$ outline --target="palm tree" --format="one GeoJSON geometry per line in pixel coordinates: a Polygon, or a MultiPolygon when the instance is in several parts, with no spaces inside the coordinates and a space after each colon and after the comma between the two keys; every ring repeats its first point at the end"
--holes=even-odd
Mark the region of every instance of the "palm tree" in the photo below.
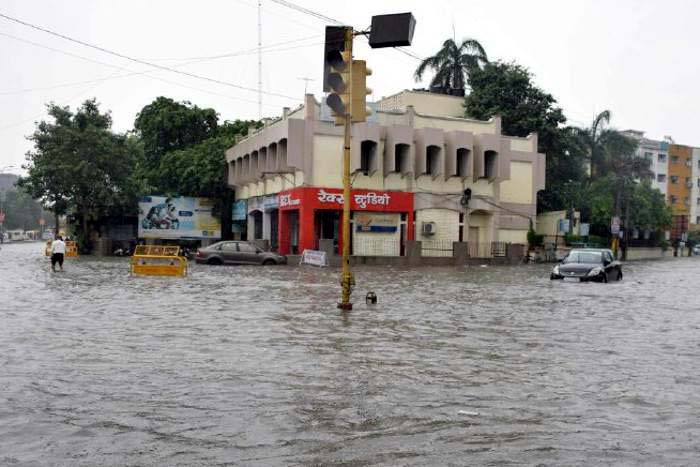
{"type": "Polygon", "coordinates": [[[590,174],[591,178],[595,178],[601,172],[605,162],[604,136],[606,135],[606,125],[610,123],[611,113],[609,110],[604,110],[597,115],[589,128],[584,128],[578,129],[578,133],[587,148],[590,167],[590,174]]]}
{"type": "Polygon", "coordinates": [[[459,89],[465,89],[466,78],[472,70],[479,68],[481,64],[489,62],[485,50],[477,40],[465,38],[459,46],[453,39],[447,39],[440,50],[434,55],[423,60],[416,70],[414,76],[417,81],[421,80],[424,73],[427,68],[434,70],[435,74],[430,84],[432,86],[441,86],[446,88],[459,89]]]}

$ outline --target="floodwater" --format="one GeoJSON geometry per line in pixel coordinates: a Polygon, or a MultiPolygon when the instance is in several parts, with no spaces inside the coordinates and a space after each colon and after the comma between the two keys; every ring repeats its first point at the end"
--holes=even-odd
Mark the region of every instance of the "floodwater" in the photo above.
{"type": "Polygon", "coordinates": [[[335,308],[339,292],[337,271],[307,267],[192,267],[189,278],[129,278],[127,259],[68,259],[65,273],[51,273],[39,243],[3,245],[0,255],[0,465],[40,466],[209,465],[275,466],[582,465],[698,465],[700,446],[700,257],[628,264],[624,282],[605,285],[549,282],[547,266],[431,268],[408,270],[374,267],[357,268],[356,310],[344,317],[335,308]],[[373,309],[363,304],[366,291],[375,290],[380,302],[373,309]]]}

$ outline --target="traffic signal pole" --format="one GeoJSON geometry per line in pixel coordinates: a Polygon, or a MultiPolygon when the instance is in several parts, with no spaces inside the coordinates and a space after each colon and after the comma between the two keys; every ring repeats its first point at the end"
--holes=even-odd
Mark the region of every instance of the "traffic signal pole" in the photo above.
{"type": "Polygon", "coordinates": [[[352,233],[350,226],[351,204],[351,131],[353,122],[365,122],[368,114],[366,106],[366,97],[370,92],[366,85],[366,77],[372,73],[363,60],[354,60],[352,56],[353,42],[355,34],[368,35],[371,48],[393,47],[410,45],[412,39],[415,21],[411,13],[396,14],[373,16],[371,30],[356,33],[350,26],[326,26],[324,57],[324,74],[323,91],[329,93],[326,99],[326,103],[334,115],[336,125],[344,125],[343,176],[342,259],[341,287],[342,291],[338,308],[345,311],[352,311],[351,294],[355,282],[350,266],[350,246],[352,233]]]}
{"type": "MultiPolygon", "coordinates": [[[[350,265],[350,240],[351,231],[350,227],[351,199],[351,178],[350,174],[351,158],[351,136],[352,114],[352,66],[350,62],[349,70],[348,83],[350,86],[350,98],[347,104],[344,119],[344,141],[343,164],[343,207],[342,230],[343,245],[342,250],[341,301],[338,305],[339,309],[346,311],[352,310],[352,304],[350,300],[354,280],[350,265]]],[[[349,57],[352,58],[352,51],[354,32],[352,28],[346,28],[344,40],[345,44],[345,51],[349,52],[349,57]]]]}

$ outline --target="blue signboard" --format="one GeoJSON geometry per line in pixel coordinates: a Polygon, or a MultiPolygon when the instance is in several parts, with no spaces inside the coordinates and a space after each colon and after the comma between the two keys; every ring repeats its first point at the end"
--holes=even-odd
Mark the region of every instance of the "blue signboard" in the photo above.
{"type": "Polygon", "coordinates": [[[246,200],[239,200],[234,203],[232,213],[232,220],[237,221],[246,220],[247,216],[247,204],[246,200]]]}

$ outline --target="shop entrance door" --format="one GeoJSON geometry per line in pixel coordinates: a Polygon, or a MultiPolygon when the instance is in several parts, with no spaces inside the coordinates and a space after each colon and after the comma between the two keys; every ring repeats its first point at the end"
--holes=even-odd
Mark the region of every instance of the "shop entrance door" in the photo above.
{"type": "Polygon", "coordinates": [[[332,239],[335,253],[339,253],[338,249],[338,245],[340,221],[341,212],[337,210],[319,210],[315,213],[316,235],[316,239],[332,239]]]}

